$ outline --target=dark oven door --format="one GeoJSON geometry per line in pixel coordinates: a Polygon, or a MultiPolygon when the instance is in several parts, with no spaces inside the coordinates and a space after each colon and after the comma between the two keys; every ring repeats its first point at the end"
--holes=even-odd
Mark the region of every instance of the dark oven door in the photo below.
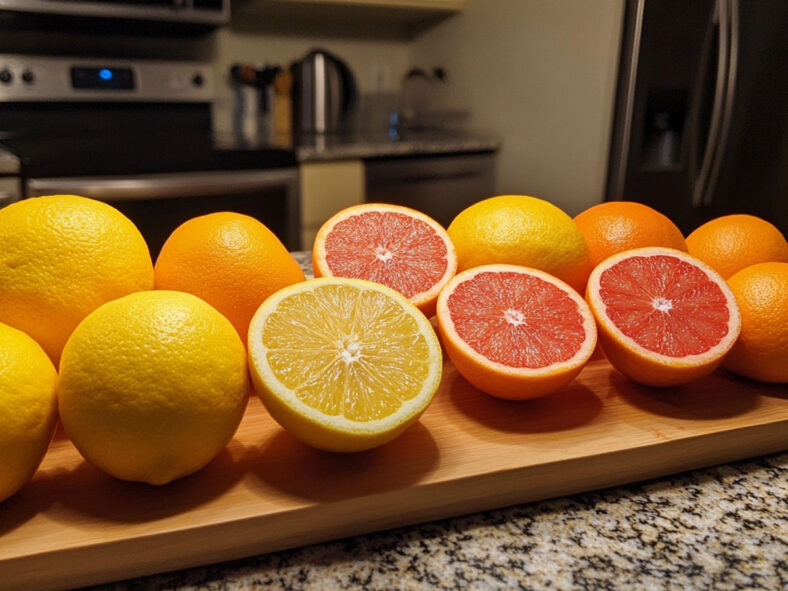
{"type": "Polygon", "coordinates": [[[233,211],[249,215],[259,220],[278,236],[289,250],[300,249],[298,172],[295,168],[255,171],[231,171],[176,173],[119,177],[72,177],[28,179],[26,196],[38,196],[54,194],[75,194],[107,202],[121,211],[135,223],[147,241],[154,261],[168,235],[181,223],[193,217],[219,211],[233,211]]]}

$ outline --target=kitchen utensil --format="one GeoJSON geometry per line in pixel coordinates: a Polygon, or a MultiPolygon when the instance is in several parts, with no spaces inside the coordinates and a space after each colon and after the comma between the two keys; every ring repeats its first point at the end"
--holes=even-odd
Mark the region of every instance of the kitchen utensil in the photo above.
{"type": "Polygon", "coordinates": [[[309,52],[304,58],[293,65],[294,127],[296,131],[311,133],[328,133],[340,131],[346,123],[355,106],[357,98],[357,90],[354,76],[347,64],[334,55],[324,50],[315,49],[309,52]]]}

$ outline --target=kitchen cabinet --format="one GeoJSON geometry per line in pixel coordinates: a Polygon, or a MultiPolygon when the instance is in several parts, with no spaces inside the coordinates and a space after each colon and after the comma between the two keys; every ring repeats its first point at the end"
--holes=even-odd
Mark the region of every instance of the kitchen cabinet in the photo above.
{"type": "Polygon", "coordinates": [[[301,247],[305,250],[311,250],[317,232],[324,222],[341,209],[364,202],[365,196],[364,166],[362,160],[341,160],[337,161],[304,163],[300,167],[301,205],[301,247]]]}
{"type": "Polygon", "coordinates": [[[270,25],[319,23],[320,25],[333,24],[363,23],[384,27],[393,27],[391,33],[400,33],[405,36],[411,36],[417,31],[461,11],[466,4],[466,0],[248,0],[241,2],[233,3],[233,20],[238,21],[243,20],[248,22],[265,21],[270,25]]]}

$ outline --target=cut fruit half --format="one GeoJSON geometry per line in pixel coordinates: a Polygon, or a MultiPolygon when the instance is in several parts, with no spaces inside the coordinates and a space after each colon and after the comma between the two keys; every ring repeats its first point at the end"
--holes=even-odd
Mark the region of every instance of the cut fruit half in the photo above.
{"type": "Polygon", "coordinates": [[[442,372],[442,357],[439,342],[429,321],[402,295],[386,286],[363,280],[340,278],[322,278],[299,283],[281,290],[267,299],[256,312],[250,324],[248,347],[250,370],[257,393],[273,418],[296,437],[307,444],[329,451],[350,452],[372,448],[391,440],[415,422],[431,401],[439,385],[442,372]]]}
{"type": "Polygon", "coordinates": [[[316,277],[331,276],[365,279],[391,287],[404,295],[429,317],[435,313],[435,304],[439,291],[457,272],[457,258],[455,249],[445,229],[434,220],[422,213],[406,207],[386,204],[362,204],[342,210],[327,221],[318,232],[313,249],[313,264],[316,277]]]}
{"type": "Polygon", "coordinates": [[[581,370],[593,353],[597,337],[595,322],[586,302],[568,284],[542,271],[514,265],[495,264],[477,267],[460,273],[450,281],[438,298],[437,307],[438,327],[444,347],[460,374],[478,389],[495,396],[508,399],[529,399],[552,393],[569,383],[581,370]]]}
{"type": "Polygon", "coordinates": [[[603,352],[614,367],[635,381],[652,386],[670,386],[688,383],[712,372],[731,348],[739,335],[741,323],[739,310],[733,294],[719,274],[701,261],[683,252],[667,248],[640,248],[611,256],[594,269],[588,282],[587,299],[598,324],[603,352]]]}

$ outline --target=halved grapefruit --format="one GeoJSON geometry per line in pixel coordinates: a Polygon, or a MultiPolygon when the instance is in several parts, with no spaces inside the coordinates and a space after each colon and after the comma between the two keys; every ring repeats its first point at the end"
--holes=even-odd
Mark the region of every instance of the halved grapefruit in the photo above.
{"type": "Polygon", "coordinates": [[[587,291],[587,300],[598,323],[600,344],[604,353],[614,367],[635,381],[652,386],[673,386],[691,382],[712,372],[735,343],[740,331],[741,319],[736,300],[722,277],[709,266],[686,253],[674,249],[653,247],[631,250],[611,256],[597,266],[590,276],[587,291]]]}
{"type": "Polygon", "coordinates": [[[457,272],[457,258],[455,249],[444,228],[425,214],[409,208],[386,204],[362,204],[344,209],[333,216],[319,230],[313,246],[313,264],[316,277],[343,277],[370,280],[390,287],[406,296],[428,317],[435,313],[435,304],[439,291],[457,272]]]}
{"type": "Polygon", "coordinates": [[[520,400],[534,398],[554,392],[567,384],[579,373],[594,351],[597,335],[594,319],[586,303],[572,287],[551,275],[535,269],[513,265],[493,264],[473,268],[460,273],[449,282],[438,297],[437,317],[440,336],[447,353],[460,374],[477,388],[496,397],[520,400]]]}

